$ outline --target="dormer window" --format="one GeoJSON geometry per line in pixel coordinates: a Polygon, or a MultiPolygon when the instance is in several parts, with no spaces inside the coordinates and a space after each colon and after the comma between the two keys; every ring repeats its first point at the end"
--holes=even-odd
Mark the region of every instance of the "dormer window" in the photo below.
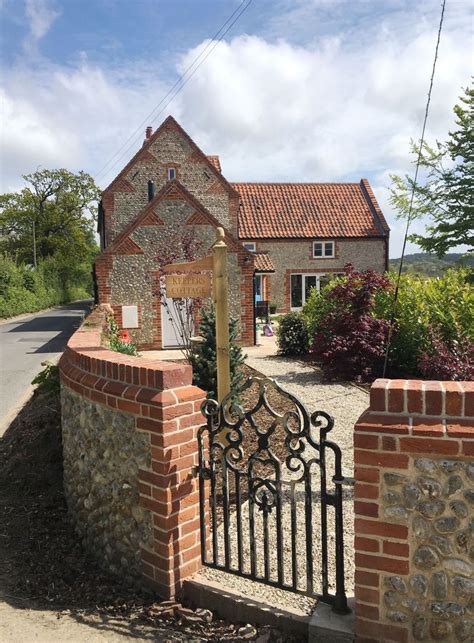
{"type": "Polygon", "coordinates": [[[335,258],[335,247],[334,241],[313,241],[313,258],[335,258]]]}
{"type": "Polygon", "coordinates": [[[256,252],[256,242],[244,242],[243,244],[244,248],[245,248],[251,252],[256,252]]]}
{"type": "Polygon", "coordinates": [[[176,178],[176,169],[173,167],[169,167],[167,170],[167,174],[168,180],[172,180],[176,178]]]}

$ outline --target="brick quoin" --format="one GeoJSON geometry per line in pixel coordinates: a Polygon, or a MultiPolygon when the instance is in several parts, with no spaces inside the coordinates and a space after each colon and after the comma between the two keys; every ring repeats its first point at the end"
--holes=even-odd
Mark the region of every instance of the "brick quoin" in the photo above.
{"type": "Polygon", "coordinates": [[[87,318],[87,326],[82,326],[70,339],[59,364],[62,387],[66,387],[87,399],[93,400],[111,410],[117,409],[135,419],[135,429],[148,438],[151,459],[149,468],[140,470],[138,475],[139,505],[150,512],[154,526],[154,540],[148,548],[141,547],[142,582],[164,598],[172,598],[180,591],[185,578],[198,571],[201,565],[199,503],[198,486],[191,469],[198,463],[197,432],[204,420],[198,410],[206,394],[192,384],[192,371],[187,365],[147,360],[137,357],[128,357],[101,347],[101,334],[106,314],[111,312],[111,307],[101,306],[87,318]]]}
{"type": "Polygon", "coordinates": [[[417,543],[410,541],[410,531],[406,523],[387,518],[384,513],[383,496],[384,474],[389,473],[410,476],[414,460],[419,457],[472,459],[474,452],[474,385],[470,382],[449,382],[379,379],[373,383],[370,393],[370,407],[363,413],[354,427],[355,471],[355,582],[356,613],[355,626],[356,641],[413,641],[410,617],[407,623],[395,623],[389,620],[383,598],[385,577],[392,574],[407,579],[420,571],[411,561],[417,543]]]}

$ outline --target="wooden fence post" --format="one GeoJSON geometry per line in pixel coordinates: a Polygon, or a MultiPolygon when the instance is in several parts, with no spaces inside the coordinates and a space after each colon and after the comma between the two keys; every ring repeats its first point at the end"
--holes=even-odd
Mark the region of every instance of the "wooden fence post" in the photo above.
{"type": "Polygon", "coordinates": [[[215,308],[216,322],[216,342],[217,364],[217,390],[219,404],[224,398],[230,391],[230,366],[229,341],[228,285],[227,248],[224,238],[224,229],[220,226],[216,231],[216,241],[213,246],[213,296],[215,308]]]}

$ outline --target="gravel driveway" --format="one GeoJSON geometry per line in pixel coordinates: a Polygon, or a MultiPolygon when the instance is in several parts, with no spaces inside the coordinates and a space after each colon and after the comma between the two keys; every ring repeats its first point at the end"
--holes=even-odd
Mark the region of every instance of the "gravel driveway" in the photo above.
{"type": "MultiPolygon", "coordinates": [[[[246,364],[267,377],[275,379],[280,386],[300,399],[310,413],[319,410],[326,411],[335,418],[335,425],[328,437],[340,446],[342,453],[343,475],[353,477],[353,426],[358,418],[368,405],[368,393],[362,389],[351,384],[329,383],[322,383],[319,372],[312,366],[294,359],[275,356],[275,345],[273,339],[266,342],[263,346],[247,349],[246,364]]],[[[310,614],[316,602],[309,598],[209,568],[204,568],[199,574],[205,577],[210,578],[226,586],[271,605],[282,608],[286,606],[310,614]]],[[[348,596],[353,595],[354,562],[353,557],[354,518],[353,509],[352,488],[344,488],[344,504],[345,585],[348,596]]],[[[304,532],[304,506],[303,499],[298,504],[298,524],[303,527],[297,531],[298,551],[298,576],[305,576],[304,535],[298,536],[304,532]]],[[[320,549],[319,518],[319,501],[315,497],[313,517],[313,559],[317,562],[320,549]]],[[[284,548],[284,558],[291,568],[291,543],[289,537],[284,548]]],[[[328,528],[328,538],[330,545],[334,542],[334,530],[331,510],[328,528]]],[[[330,591],[334,591],[334,561],[330,559],[329,566],[330,591]]],[[[276,569],[276,546],[271,546],[270,551],[270,569],[276,569]]],[[[291,534],[289,512],[283,511],[284,530],[291,534]]],[[[234,519],[230,519],[230,532],[235,533],[234,519]]],[[[244,517],[248,513],[247,502],[242,507],[244,517]]],[[[219,541],[223,540],[222,525],[219,529],[219,541]]],[[[328,463],[328,478],[333,474],[328,463]]],[[[243,520],[244,528],[248,525],[248,520],[243,520]]],[[[244,543],[248,538],[248,534],[244,532],[244,543]]],[[[237,538],[230,538],[233,543],[237,538]]]]}

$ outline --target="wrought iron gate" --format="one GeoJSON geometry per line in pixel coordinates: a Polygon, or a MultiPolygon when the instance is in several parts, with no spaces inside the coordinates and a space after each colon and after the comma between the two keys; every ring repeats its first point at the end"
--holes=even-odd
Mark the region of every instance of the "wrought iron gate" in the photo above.
{"type": "Polygon", "coordinates": [[[208,423],[199,429],[199,476],[202,561],[205,565],[284,589],[317,598],[332,605],[334,611],[348,612],[344,585],[343,498],[342,485],[349,481],[342,476],[340,447],[326,438],[334,423],[333,418],[323,411],[317,411],[310,416],[301,402],[270,379],[255,377],[247,380],[242,392],[242,401],[237,404],[226,398],[221,405],[212,400],[205,400],[201,409],[208,423]],[[244,404],[253,386],[258,388],[257,403],[244,404]],[[328,477],[327,471],[332,469],[333,475],[328,477]]]}

